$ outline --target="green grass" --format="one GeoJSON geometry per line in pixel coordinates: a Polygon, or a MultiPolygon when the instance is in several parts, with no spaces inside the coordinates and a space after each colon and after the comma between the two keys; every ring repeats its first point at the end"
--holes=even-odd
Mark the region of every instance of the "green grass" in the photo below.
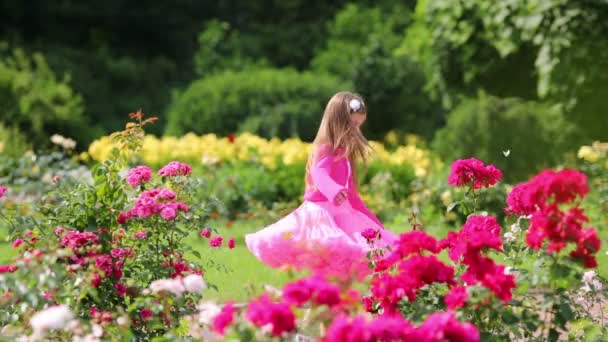
{"type": "MultiPolygon", "coordinates": [[[[207,289],[204,295],[208,298],[220,301],[225,300],[241,301],[263,292],[265,285],[280,287],[291,278],[288,274],[279,270],[271,268],[260,262],[247,248],[244,241],[245,234],[259,230],[273,222],[258,220],[242,220],[234,223],[233,227],[227,227],[226,221],[214,221],[209,225],[218,230],[219,234],[224,237],[224,246],[220,248],[209,248],[208,239],[202,238],[195,234],[188,238],[187,242],[193,246],[201,255],[201,263],[206,266],[205,278],[207,282],[218,287],[217,290],[212,288],[207,289]],[[225,245],[229,237],[235,237],[236,247],[229,250],[225,245]]],[[[187,257],[197,259],[192,254],[187,257]]]]}

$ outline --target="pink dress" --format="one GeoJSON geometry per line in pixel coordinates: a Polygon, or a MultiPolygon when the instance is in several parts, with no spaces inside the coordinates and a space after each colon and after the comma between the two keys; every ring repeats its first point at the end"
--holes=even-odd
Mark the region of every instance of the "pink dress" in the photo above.
{"type": "Polygon", "coordinates": [[[297,269],[308,269],[320,274],[345,278],[352,276],[360,278],[370,273],[366,254],[373,248],[384,248],[393,244],[399,238],[393,233],[386,230],[378,219],[365,205],[358,194],[353,180],[350,161],[346,158],[340,156],[340,149],[333,153],[328,145],[322,145],[307,175],[307,184],[303,203],[295,210],[277,222],[257,232],[245,236],[247,247],[261,261],[272,267],[292,266],[297,269]],[[368,228],[372,228],[380,231],[380,237],[372,247],[360,233],[368,228]],[[348,193],[347,199],[340,205],[335,203],[336,194],[345,189],[348,193]]]}

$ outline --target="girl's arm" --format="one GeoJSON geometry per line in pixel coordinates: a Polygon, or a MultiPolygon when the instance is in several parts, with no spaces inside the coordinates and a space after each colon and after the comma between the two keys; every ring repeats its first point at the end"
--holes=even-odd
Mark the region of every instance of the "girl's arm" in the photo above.
{"type": "Polygon", "coordinates": [[[333,154],[329,153],[329,149],[327,146],[323,146],[319,149],[317,159],[310,171],[314,184],[318,189],[327,199],[333,203],[335,203],[336,196],[341,192],[346,190],[345,186],[339,184],[334,181],[331,176],[331,169],[335,161],[333,154]]]}

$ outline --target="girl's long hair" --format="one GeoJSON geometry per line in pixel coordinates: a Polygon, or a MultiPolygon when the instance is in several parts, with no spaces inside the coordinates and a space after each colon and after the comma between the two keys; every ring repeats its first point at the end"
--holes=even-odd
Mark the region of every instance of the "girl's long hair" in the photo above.
{"type": "MultiPolygon", "coordinates": [[[[343,157],[347,158],[353,163],[358,160],[365,162],[370,150],[370,146],[367,140],[360,131],[356,127],[351,120],[352,111],[350,107],[350,102],[354,99],[360,101],[362,105],[357,112],[367,114],[367,109],[361,96],[350,92],[343,91],[336,94],[330,99],[325,109],[318,132],[313,142],[312,150],[307,163],[307,172],[313,163],[320,145],[325,144],[329,146],[332,152],[339,148],[343,149],[343,157]]],[[[307,176],[307,185],[311,185],[307,176]]]]}

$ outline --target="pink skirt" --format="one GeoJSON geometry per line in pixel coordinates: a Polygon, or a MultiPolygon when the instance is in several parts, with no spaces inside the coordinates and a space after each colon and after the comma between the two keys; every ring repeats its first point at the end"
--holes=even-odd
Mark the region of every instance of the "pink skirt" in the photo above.
{"type": "Polygon", "coordinates": [[[384,248],[391,245],[398,239],[396,235],[380,226],[363,213],[353,208],[348,201],[339,206],[326,202],[313,202],[305,201],[301,206],[277,222],[257,232],[244,236],[248,248],[260,261],[274,268],[290,266],[298,270],[307,269],[319,274],[329,276],[337,276],[344,279],[350,277],[361,278],[371,273],[366,255],[372,248],[384,248]],[[373,228],[381,231],[381,237],[372,247],[360,233],[368,228],[373,228]]]}

